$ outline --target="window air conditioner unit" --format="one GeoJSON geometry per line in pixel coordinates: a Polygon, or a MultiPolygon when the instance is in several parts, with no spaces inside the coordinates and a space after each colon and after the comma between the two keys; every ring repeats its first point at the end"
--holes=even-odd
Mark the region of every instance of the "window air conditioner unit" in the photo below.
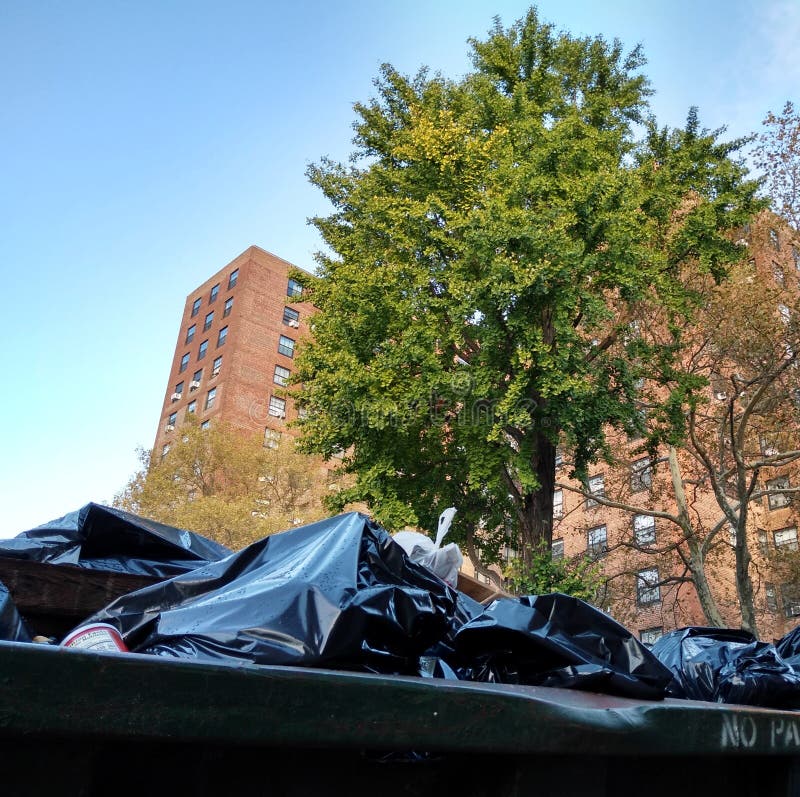
{"type": "Polygon", "coordinates": [[[719,401],[723,401],[727,399],[727,393],[721,390],[716,390],[714,394],[715,399],[719,401]]]}
{"type": "Polygon", "coordinates": [[[171,401],[174,402],[179,401],[181,398],[181,393],[176,392],[171,395],[171,401]]]}
{"type": "Polygon", "coordinates": [[[165,428],[165,431],[169,432],[174,431],[175,426],[171,424],[167,424],[165,428]]]}
{"type": "Polygon", "coordinates": [[[190,390],[195,390],[199,388],[200,386],[200,382],[198,381],[192,381],[190,385],[190,390]]]}
{"type": "Polygon", "coordinates": [[[295,328],[299,328],[299,322],[295,320],[291,320],[288,322],[291,327],[295,328]]]}
{"type": "Polygon", "coordinates": [[[281,412],[278,417],[282,419],[284,419],[286,418],[286,414],[285,412],[281,412]]]}
{"type": "Polygon", "coordinates": [[[795,603],[788,606],[788,610],[787,612],[788,616],[795,617],[800,616],[800,604],[795,603]]]}
{"type": "Polygon", "coordinates": [[[212,378],[216,378],[219,374],[219,369],[212,371],[211,376],[212,378]]]}

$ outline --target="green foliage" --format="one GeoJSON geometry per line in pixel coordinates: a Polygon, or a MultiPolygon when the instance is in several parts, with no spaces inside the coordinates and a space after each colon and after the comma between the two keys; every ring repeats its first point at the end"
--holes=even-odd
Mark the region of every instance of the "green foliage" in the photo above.
{"type": "MultiPolygon", "coordinates": [[[[745,182],[743,168],[730,157],[741,143],[721,144],[691,116],[686,130],[660,130],[648,115],[646,78],[638,71],[645,61],[638,48],[626,54],[619,42],[557,34],[533,12],[505,31],[498,22],[485,41],[471,41],[475,70],[458,82],[421,72],[411,79],[384,65],[373,101],[356,105],[355,150],[350,166],[323,160],[307,172],[334,207],[330,216],[313,219],[330,252],[318,255],[320,278],[304,281],[317,308],[313,340],[300,351],[295,379],[304,386],[297,399],[308,415],[300,422],[305,448],[327,456],[345,450],[344,468],[357,478],[346,499],[367,501],[378,519],[391,529],[414,523],[433,530],[442,507],[457,505],[456,534],[511,524],[524,554],[539,539],[550,540],[556,443],[566,439],[578,475],[607,450],[605,429],[637,426],[635,383],[643,364],[658,355],[668,367],[678,348],[674,339],[656,346],[625,334],[632,319],[646,323],[656,309],[672,318],[690,315],[699,299],[682,278],[687,264],[720,277],[741,255],[728,236],[753,211],[755,184],[745,182]]],[[[690,387],[670,380],[672,405],[683,403],[690,387]]]]}
{"type": "Polygon", "coordinates": [[[509,588],[513,593],[523,595],[561,592],[593,603],[602,582],[601,566],[598,562],[587,557],[553,559],[550,549],[546,545],[540,544],[535,547],[528,562],[524,562],[520,559],[513,560],[503,572],[509,588]]]}

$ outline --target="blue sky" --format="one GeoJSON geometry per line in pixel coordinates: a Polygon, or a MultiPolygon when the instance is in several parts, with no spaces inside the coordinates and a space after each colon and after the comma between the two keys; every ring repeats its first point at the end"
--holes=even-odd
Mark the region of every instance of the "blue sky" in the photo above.
{"type": "MultiPolygon", "coordinates": [[[[109,501],[137,466],[135,447],[152,445],[185,294],[253,243],[308,268],[320,243],[306,219],[327,209],[304,175],[307,165],[325,155],[345,160],[350,151],[352,103],[371,97],[372,81],[383,61],[409,73],[424,64],[455,78],[469,70],[467,37],[484,35],[498,14],[507,25],[523,15],[529,3],[408,0],[273,3],[242,0],[215,3],[198,0],[71,2],[0,0],[0,266],[6,299],[0,475],[0,535],[11,535],[91,501],[109,501]]],[[[698,105],[705,127],[728,125],[731,136],[757,130],[768,110],[779,110],[800,84],[800,0],[673,0],[593,2],[541,0],[540,16],[571,33],[619,37],[629,48],[641,41],[650,64],[645,69],[656,91],[652,104],[661,124],[680,125],[690,105],[698,105]]]]}

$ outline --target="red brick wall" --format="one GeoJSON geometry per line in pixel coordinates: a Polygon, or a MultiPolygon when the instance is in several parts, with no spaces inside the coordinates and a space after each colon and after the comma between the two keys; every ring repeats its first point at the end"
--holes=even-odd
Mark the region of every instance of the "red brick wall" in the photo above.
{"type": "Polygon", "coordinates": [[[252,246],[191,292],[186,299],[154,445],[154,456],[160,456],[163,446],[174,438],[192,400],[197,400],[197,416],[200,421],[219,418],[236,426],[263,434],[266,426],[282,432],[289,431],[285,425],[297,416],[292,401],[287,399],[286,420],[269,415],[269,398],[280,391],[280,386],[273,382],[276,363],[293,371],[293,360],[277,351],[281,334],[298,341],[308,333],[308,320],[313,307],[306,303],[293,303],[287,295],[288,277],[292,264],[257,247],[252,246]],[[286,304],[300,312],[299,329],[282,322],[286,304]],[[192,375],[201,367],[203,371],[198,389],[190,390],[192,375]],[[223,359],[219,375],[212,378],[212,365],[216,357],[221,355],[223,359]],[[182,395],[176,402],[170,399],[180,381],[185,383],[182,395]],[[211,388],[217,388],[213,408],[204,409],[211,388]],[[169,414],[177,413],[176,430],[166,431],[169,414]],[[215,312],[210,328],[204,332],[203,326],[206,315],[211,309],[215,312]],[[219,330],[227,326],[228,330],[224,345],[217,346],[219,330]],[[187,330],[194,323],[197,328],[193,341],[185,343],[187,330]],[[188,352],[190,361],[185,371],[179,372],[181,357],[188,352]],[[233,297],[233,307],[228,317],[223,317],[225,301],[233,297]],[[228,291],[228,278],[238,268],[237,284],[228,291]],[[210,303],[210,291],[215,284],[221,285],[215,302],[210,303]],[[204,359],[198,359],[201,343],[208,340],[208,347],[204,359]],[[190,316],[194,301],[200,297],[201,303],[197,316],[190,316]]]}

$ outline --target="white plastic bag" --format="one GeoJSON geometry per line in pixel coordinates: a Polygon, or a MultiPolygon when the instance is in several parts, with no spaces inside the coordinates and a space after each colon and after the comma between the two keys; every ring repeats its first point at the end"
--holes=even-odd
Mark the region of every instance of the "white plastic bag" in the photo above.
{"type": "Polygon", "coordinates": [[[442,512],[439,518],[437,533],[435,542],[425,535],[417,532],[409,531],[401,531],[394,535],[393,539],[404,549],[411,560],[423,565],[453,588],[457,586],[459,568],[463,563],[463,557],[458,547],[454,542],[442,547],[441,543],[451,527],[453,518],[457,511],[455,507],[450,507],[442,512]]]}

